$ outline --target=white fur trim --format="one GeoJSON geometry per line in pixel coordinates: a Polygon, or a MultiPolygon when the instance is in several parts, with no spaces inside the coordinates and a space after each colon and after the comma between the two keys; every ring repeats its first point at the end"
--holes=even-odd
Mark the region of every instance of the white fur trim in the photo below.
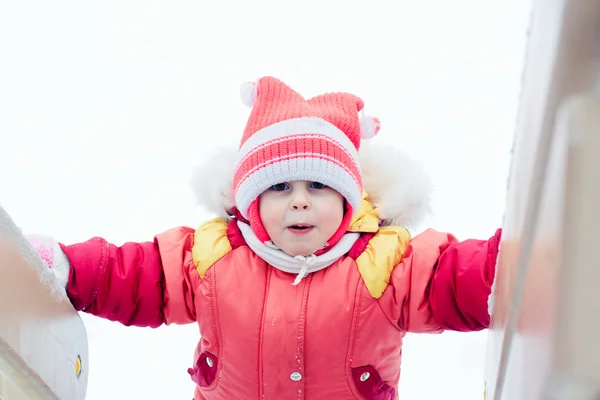
{"type": "Polygon", "coordinates": [[[432,213],[431,206],[432,184],[421,165],[416,161],[403,152],[389,145],[383,144],[377,144],[371,141],[361,143],[360,158],[362,169],[364,189],[369,195],[384,226],[400,226],[415,229],[432,213]]]}
{"type": "Polygon", "coordinates": [[[258,89],[256,83],[251,82],[247,82],[242,84],[240,88],[240,94],[242,102],[247,106],[251,108],[254,106],[256,99],[258,95],[258,89]]]}
{"type": "Polygon", "coordinates": [[[236,147],[221,147],[205,159],[204,163],[195,168],[192,174],[191,182],[193,191],[199,205],[203,207],[206,211],[219,217],[226,219],[230,219],[230,211],[234,208],[235,204],[233,186],[233,174],[237,152],[236,147]]]}
{"type": "Polygon", "coordinates": [[[236,203],[242,215],[247,218],[247,211],[250,205],[260,194],[273,185],[286,181],[303,180],[319,182],[331,187],[339,192],[350,204],[356,213],[360,204],[362,196],[359,185],[354,176],[346,169],[335,162],[324,160],[322,154],[315,157],[306,156],[301,156],[277,162],[258,169],[246,179],[242,181],[237,192],[236,203]]]}
{"type": "MultiPolygon", "coordinates": [[[[379,144],[374,141],[362,142],[359,155],[363,178],[363,185],[377,209],[383,225],[397,225],[416,230],[431,213],[431,197],[433,190],[431,182],[421,165],[403,152],[389,145],[379,144]]],[[[229,219],[229,211],[235,206],[233,191],[233,171],[235,167],[237,150],[233,147],[222,148],[195,170],[193,188],[199,202],[208,212],[229,219]]]]}
{"type": "Polygon", "coordinates": [[[285,137],[302,134],[321,134],[329,137],[340,145],[358,165],[358,153],[355,147],[346,134],[334,125],[324,119],[315,117],[305,117],[301,118],[294,118],[285,120],[271,125],[259,130],[249,137],[241,147],[237,159],[237,165],[240,165],[244,158],[257,151],[265,144],[270,141],[285,137]]]}

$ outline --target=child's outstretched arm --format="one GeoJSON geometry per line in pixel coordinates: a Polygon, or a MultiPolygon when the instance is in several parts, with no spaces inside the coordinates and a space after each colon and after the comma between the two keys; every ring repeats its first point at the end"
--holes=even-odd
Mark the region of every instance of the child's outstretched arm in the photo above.
{"type": "Polygon", "coordinates": [[[471,239],[460,242],[453,235],[429,229],[412,239],[401,262],[393,271],[390,284],[394,286],[393,295],[394,311],[392,315],[402,330],[413,332],[439,332],[443,330],[468,331],[482,330],[489,327],[488,299],[495,276],[496,264],[501,236],[501,228],[488,240],[477,240],[471,239]]]}
{"type": "Polygon", "coordinates": [[[431,281],[430,300],[433,315],[437,324],[444,329],[459,331],[475,331],[488,328],[490,323],[490,317],[488,309],[488,301],[495,276],[498,251],[501,237],[501,231],[499,228],[489,240],[479,240],[471,239],[460,242],[450,234],[445,234],[447,241],[446,247],[442,249],[431,281]]]}
{"type": "Polygon", "coordinates": [[[119,246],[109,243],[105,239],[96,237],[81,243],[66,245],[57,243],[51,248],[43,248],[39,242],[32,243],[38,252],[46,261],[64,258],[68,261],[66,285],[66,292],[75,309],[127,325],[150,327],[157,327],[165,323],[189,323],[195,321],[195,312],[193,294],[198,283],[192,257],[192,249],[194,229],[181,227],[169,230],[156,236],[153,241],[137,243],[129,242],[119,246]],[[58,254],[48,257],[48,253],[53,251],[58,254]]]}

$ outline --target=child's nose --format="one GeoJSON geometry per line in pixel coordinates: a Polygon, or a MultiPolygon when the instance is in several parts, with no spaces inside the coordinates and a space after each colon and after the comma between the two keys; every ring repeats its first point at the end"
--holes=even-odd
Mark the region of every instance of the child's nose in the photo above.
{"type": "Polygon", "coordinates": [[[306,193],[294,193],[291,204],[291,209],[296,211],[301,210],[306,210],[310,209],[310,202],[308,197],[306,193]]]}

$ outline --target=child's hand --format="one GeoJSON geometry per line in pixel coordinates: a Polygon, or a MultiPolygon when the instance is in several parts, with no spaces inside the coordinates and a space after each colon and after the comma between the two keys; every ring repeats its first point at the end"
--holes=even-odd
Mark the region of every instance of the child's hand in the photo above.
{"type": "Polygon", "coordinates": [[[41,258],[50,269],[52,269],[59,282],[63,288],[67,288],[70,266],[68,259],[60,247],[57,241],[50,237],[39,235],[26,235],[26,238],[41,258]]]}

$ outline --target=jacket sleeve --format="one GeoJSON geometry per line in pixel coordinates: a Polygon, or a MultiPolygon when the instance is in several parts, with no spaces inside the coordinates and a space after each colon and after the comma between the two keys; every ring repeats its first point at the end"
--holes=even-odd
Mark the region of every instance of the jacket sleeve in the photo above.
{"type": "Polygon", "coordinates": [[[181,227],[170,230],[156,236],[153,241],[137,243],[130,242],[117,246],[97,237],[84,242],[70,245],[59,244],[68,259],[70,266],[67,291],[70,300],[76,310],[85,312],[130,326],[157,327],[165,323],[186,323],[194,321],[193,286],[197,283],[189,270],[195,270],[191,256],[194,231],[190,228],[181,227]]]}
{"type": "Polygon", "coordinates": [[[488,300],[495,275],[496,263],[501,235],[501,228],[488,240],[472,240],[458,241],[453,235],[429,229],[412,239],[401,262],[393,271],[390,283],[394,288],[393,295],[396,306],[395,312],[392,316],[401,330],[419,333],[436,333],[444,330],[465,331],[478,331],[489,327],[488,300]]]}

